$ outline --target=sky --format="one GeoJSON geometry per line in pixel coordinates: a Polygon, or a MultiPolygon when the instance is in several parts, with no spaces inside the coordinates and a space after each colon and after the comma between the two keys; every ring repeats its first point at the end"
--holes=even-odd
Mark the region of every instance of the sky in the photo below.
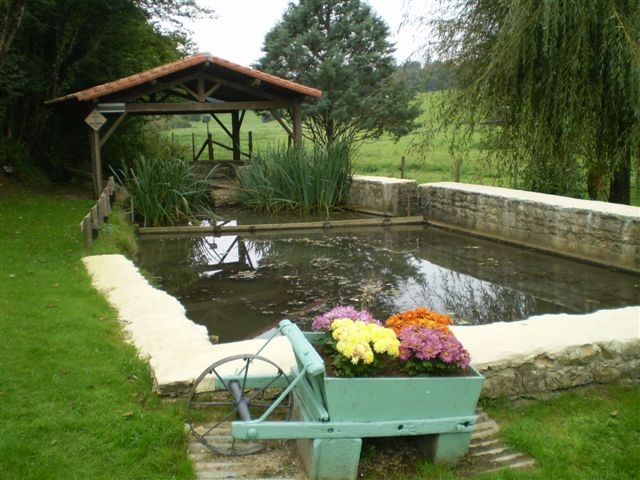
{"type": "MultiPolygon", "coordinates": [[[[199,0],[199,4],[213,9],[216,13],[217,19],[195,20],[189,27],[200,52],[207,52],[215,56],[246,66],[256,63],[263,54],[261,50],[266,33],[281,19],[290,0],[199,0]]],[[[419,48],[423,43],[424,34],[418,35],[417,30],[405,20],[418,14],[416,10],[424,11],[424,5],[433,1],[401,0],[362,0],[370,5],[375,12],[387,22],[391,32],[390,41],[396,44],[396,58],[399,64],[406,60],[412,55],[419,56],[419,48]]]]}

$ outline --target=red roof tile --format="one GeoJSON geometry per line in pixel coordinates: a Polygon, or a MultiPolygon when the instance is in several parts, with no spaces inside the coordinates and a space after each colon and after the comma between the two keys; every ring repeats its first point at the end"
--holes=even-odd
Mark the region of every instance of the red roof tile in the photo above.
{"type": "Polygon", "coordinates": [[[236,72],[301,95],[313,97],[319,97],[323,94],[320,90],[299,84],[252,68],[246,67],[211,55],[207,53],[198,53],[198,54],[153,68],[136,74],[121,78],[117,80],[96,86],[47,101],[46,105],[54,105],[74,99],[81,102],[95,100],[105,96],[129,89],[200,64],[210,63],[231,71],[236,72]]]}

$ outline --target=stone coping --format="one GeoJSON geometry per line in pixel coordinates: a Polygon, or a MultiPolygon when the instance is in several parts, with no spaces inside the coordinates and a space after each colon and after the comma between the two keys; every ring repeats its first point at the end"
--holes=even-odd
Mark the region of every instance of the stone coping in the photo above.
{"type": "Polygon", "coordinates": [[[453,326],[452,330],[460,341],[471,354],[474,367],[481,371],[491,367],[520,365],[531,361],[541,355],[556,356],[572,347],[601,344],[617,344],[640,343],[640,306],[633,306],[624,308],[598,311],[585,315],[565,314],[552,314],[533,316],[525,320],[510,322],[498,322],[486,325],[470,326],[453,326]]]}
{"type": "MultiPolygon", "coordinates": [[[[205,327],[196,324],[187,318],[184,307],[173,297],[149,284],[133,263],[121,255],[86,256],[83,261],[91,277],[93,285],[117,311],[126,337],[137,349],[140,356],[148,361],[157,392],[164,395],[181,395],[187,392],[191,384],[204,369],[216,361],[241,353],[256,353],[266,341],[258,339],[212,345],[205,327]]],[[[631,344],[640,345],[640,306],[605,310],[586,315],[544,315],[517,322],[508,322],[477,326],[454,326],[455,333],[471,354],[474,366],[481,371],[499,365],[519,364],[544,354],[554,354],[574,347],[600,343],[631,344]]],[[[261,355],[271,359],[285,371],[291,370],[296,363],[286,337],[277,337],[270,342],[261,355]]]]}
{"type": "Polygon", "coordinates": [[[589,210],[637,218],[640,216],[640,207],[626,205],[600,201],[580,199],[564,196],[512,189],[503,187],[497,187],[474,184],[469,184],[453,182],[434,182],[419,185],[419,187],[442,188],[481,194],[497,197],[542,203],[552,206],[582,210],[589,210]]]}

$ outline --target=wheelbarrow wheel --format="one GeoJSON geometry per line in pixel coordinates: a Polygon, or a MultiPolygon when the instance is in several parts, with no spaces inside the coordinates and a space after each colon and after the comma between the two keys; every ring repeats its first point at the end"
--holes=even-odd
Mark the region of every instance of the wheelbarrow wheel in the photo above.
{"type": "Polygon", "coordinates": [[[188,395],[187,412],[187,422],[192,433],[199,442],[212,451],[226,455],[247,455],[261,451],[266,447],[265,443],[256,440],[236,439],[231,436],[231,422],[256,420],[285,421],[290,420],[292,403],[291,395],[279,398],[290,382],[283,370],[275,363],[267,358],[252,354],[242,354],[224,358],[212,364],[195,380],[188,395]]]}

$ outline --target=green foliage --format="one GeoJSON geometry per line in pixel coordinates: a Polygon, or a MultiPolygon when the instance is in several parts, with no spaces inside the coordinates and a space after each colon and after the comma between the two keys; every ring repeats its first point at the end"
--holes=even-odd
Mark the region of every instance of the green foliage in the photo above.
{"type": "MultiPolygon", "coordinates": [[[[44,170],[52,180],[66,179],[69,175],[65,168],[89,165],[87,127],[82,120],[88,112],[73,110],[58,110],[53,112],[44,106],[44,101],[125,76],[179,58],[178,50],[188,47],[184,34],[161,30],[150,23],[149,8],[154,15],[170,16],[179,13],[181,4],[194,4],[193,0],[165,0],[158,2],[131,0],[32,0],[28,2],[2,2],[8,10],[1,9],[0,18],[6,16],[15,35],[7,42],[3,32],[3,41],[0,45],[0,128],[1,136],[25,152],[27,161],[44,170]]],[[[128,129],[139,128],[140,120],[128,121],[106,145],[105,157],[119,158],[126,143],[117,141],[128,129]]]]}
{"type": "Polygon", "coordinates": [[[371,11],[370,7],[359,0],[301,0],[298,5],[291,3],[278,24],[266,35],[264,45],[265,54],[257,67],[270,73],[321,89],[324,95],[315,102],[303,105],[303,120],[313,141],[322,144],[330,144],[335,138],[349,138],[357,142],[367,138],[377,138],[385,131],[399,138],[415,128],[414,120],[420,113],[412,91],[394,74],[397,70],[393,57],[393,48],[387,39],[389,32],[388,26],[371,11]]]}
{"type": "Polygon", "coordinates": [[[535,458],[538,466],[534,471],[523,473],[512,478],[535,479],[560,478],[609,478],[619,480],[631,480],[637,477],[637,466],[640,462],[639,434],[640,430],[640,415],[637,406],[640,401],[640,386],[602,386],[570,391],[546,401],[515,403],[503,401],[487,406],[488,413],[502,425],[502,435],[509,444],[535,458]]]}
{"type": "Polygon", "coordinates": [[[133,260],[136,258],[138,251],[138,246],[136,234],[134,227],[129,220],[127,214],[123,209],[121,203],[115,203],[112,210],[109,215],[108,222],[103,224],[99,234],[99,241],[94,241],[92,247],[92,254],[104,254],[114,252],[118,252],[133,260]]]}
{"type": "Polygon", "coordinates": [[[289,148],[282,144],[266,148],[261,152],[245,167],[238,172],[238,179],[243,191],[243,202],[247,207],[272,213],[283,210],[296,210],[302,213],[313,211],[329,211],[332,207],[345,204],[351,180],[351,151],[349,143],[337,140],[327,147],[316,146],[312,148],[289,148]]]}
{"type": "Polygon", "coordinates": [[[612,201],[629,203],[631,167],[640,164],[640,4],[638,0],[576,2],[572,0],[496,2],[492,0],[456,0],[449,2],[455,9],[436,23],[439,33],[438,56],[456,65],[455,78],[456,90],[441,98],[439,120],[447,127],[455,128],[454,150],[458,156],[467,151],[472,133],[487,122],[498,126],[486,131],[493,148],[487,152],[487,158],[513,177],[514,184],[530,190],[577,196],[587,189],[592,198],[605,197],[612,201]]]}
{"type": "Polygon", "coordinates": [[[146,227],[151,226],[172,225],[216,218],[210,197],[211,181],[215,169],[211,170],[204,178],[200,178],[193,164],[168,153],[150,158],[140,155],[131,162],[123,161],[123,168],[116,173],[117,180],[124,188],[128,195],[129,210],[134,221],[146,227]]]}
{"type": "Polygon", "coordinates": [[[145,362],[138,358],[135,349],[124,342],[116,314],[92,285],[80,258],[86,254],[78,227],[79,220],[93,204],[90,200],[65,200],[41,196],[30,198],[3,198],[0,203],[0,332],[0,468],[3,480],[70,479],[148,480],[173,478],[187,480],[195,477],[186,452],[186,437],[180,404],[168,404],[152,392],[152,380],[145,362]]]}

